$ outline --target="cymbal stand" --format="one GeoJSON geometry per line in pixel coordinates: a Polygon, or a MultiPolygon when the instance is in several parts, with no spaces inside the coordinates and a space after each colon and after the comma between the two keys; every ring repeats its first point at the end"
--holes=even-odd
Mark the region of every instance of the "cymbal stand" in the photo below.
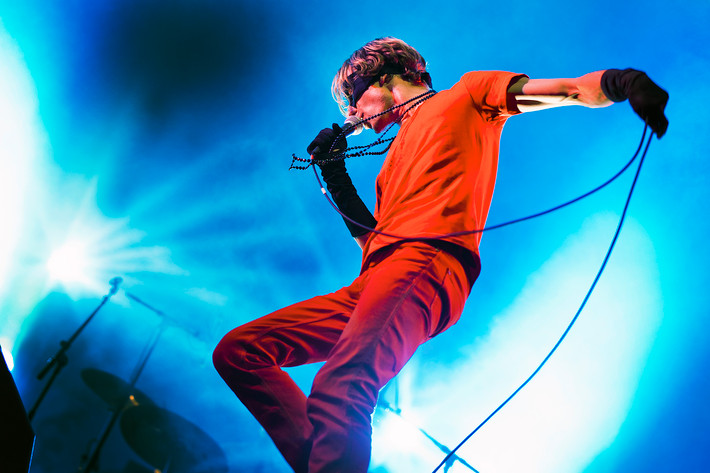
{"type": "Polygon", "coordinates": [[[54,368],[43,389],[28,414],[29,421],[31,421],[40,405],[62,369],[68,364],[68,358],[66,354],[72,344],[92,319],[117,291],[122,278],[114,278],[108,283],[112,286],[108,294],[103,297],[100,303],[68,340],[64,340],[60,341],[60,347],[58,351],[48,359],[43,369],[38,373],[37,378],[39,380],[43,379],[53,367],[54,368]]]}
{"type": "Polygon", "coordinates": [[[133,389],[155,348],[167,325],[167,318],[163,312],[149,305],[143,301],[129,293],[125,292],[126,295],[155,313],[161,317],[161,322],[146,345],[132,374],[129,383],[126,395],[126,399],[122,406],[114,410],[114,411],[104,428],[99,439],[90,454],[83,456],[82,461],[76,473],[90,472],[98,469],[98,460],[102,449],[108,437],[119,418],[125,410],[137,404],[132,396],[133,389]]]}

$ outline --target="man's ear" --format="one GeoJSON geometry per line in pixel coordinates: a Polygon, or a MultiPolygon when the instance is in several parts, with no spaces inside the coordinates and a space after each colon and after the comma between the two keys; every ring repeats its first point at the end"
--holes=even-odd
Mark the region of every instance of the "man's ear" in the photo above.
{"type": "Polygon", "coordinates": [[[392,91],[396,83],[399,83],[393,79],[400,77],[398,75],[394,74],[386,74],[381,77],[380,76],[379,83],[380,87],[384,87],[388,89],[390,91],[392,91]]]}
{"type": "Polygon", "coordinates": [[[388,85],[389,85],[389,89],[391,90],[393,85],[393,79],[397,76],[394,74],[385,74],[379,78],[379,86],[382,87],[388,85]]]}

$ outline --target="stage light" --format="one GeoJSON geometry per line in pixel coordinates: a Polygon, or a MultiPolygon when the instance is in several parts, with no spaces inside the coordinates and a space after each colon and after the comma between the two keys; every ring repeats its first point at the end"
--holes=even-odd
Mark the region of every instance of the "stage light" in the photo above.
{"type": "Polygon", "coordinates": [[[408,407],[405,414],[394,412],[388,408],[378,407],[373,426],[372,444],[373,446],[371,463],[373,467],[385,467],[387,472],[400,473],[422,470],[422,465],[435,465],[443,455],[442,451],[429,439],[424,435],[416,421],[415,409],[408,407]]]}
{"type": "Polygon", "coordinates": [[[378,437],[379,441],[383,442],[391,449],[404,453],[410,454],[419,450],[421,446],[422,434],[412,425],[407,423],[397,414],[388,411],[383,417],[378,428],[378,437]]]}
{"type": "Polygon", "coordinates": [[[51,280],[66,283],[77,283],[86,281],[89,263],[86,253],[86,249],[85,245],[79,242],[69,242],[54,251],[47,262],[47,267],[51,280]]]}
{"type": "Polygon", "coordinates": [[[82,176],[68,176],[56,170],[60,178],[54,185],[53,193],[63,195],[63,200],[57,201],[47,194],[46,209],[37,219],[42,240],[35,242],[35,252],[46,255],[39,267],[44,278],[45,291],[59,289],[74,300],[84,297],[94,297],[107,293],[107,282],[115,276],[128,277],[133,273],[144,272],[175,275],[184,274],[183,270],[172,262],[170,250],[163,246],[147,246],[142,244],[147,234],[131,227],[129,218],[108,218],[97,205],[97,178],[87,179],[82,176]]]}

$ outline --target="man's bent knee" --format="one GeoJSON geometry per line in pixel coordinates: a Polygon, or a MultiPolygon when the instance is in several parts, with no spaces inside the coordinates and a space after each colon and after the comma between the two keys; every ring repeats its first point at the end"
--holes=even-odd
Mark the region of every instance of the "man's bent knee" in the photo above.
{"type": "Polygon", "coordinates": [[[240,335],[236,328],[235,330],[229,333],[218,343],[213,352],[212,358],[216,371],[223,377],[232,375],[236,371],[247,371],[265,367],[272,365],[268,362],[269,356],[259,356],[257,351],[249,342],[246,337],[240,335]]]}

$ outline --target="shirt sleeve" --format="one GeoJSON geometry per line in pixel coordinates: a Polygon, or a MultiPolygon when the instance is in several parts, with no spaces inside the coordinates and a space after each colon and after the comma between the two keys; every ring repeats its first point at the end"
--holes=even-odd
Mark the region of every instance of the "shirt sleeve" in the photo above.
{"type": "Polygon", "coordinates": [[[490,120],[504,119],[512,115],[519,114],[520,112],[515,104],[508,101],[508,95],[507,91],[509,87],[514,81],[527,76],[522,74],[500,71],[474,71],[466,74],[461,78],[470,96],[473,106],[477,108],[483,116],[490,120]]]}

